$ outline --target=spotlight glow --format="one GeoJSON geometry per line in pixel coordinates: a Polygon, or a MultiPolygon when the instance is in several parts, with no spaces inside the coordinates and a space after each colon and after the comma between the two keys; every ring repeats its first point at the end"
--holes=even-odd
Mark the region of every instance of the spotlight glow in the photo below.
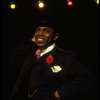
{"type": "Polygon", "coordinates": [[[67,4],[68,6],[72,6],[73,5],[73,1],[71,0],[67,0],[67,4]]]}
{"type": "Polygon", "coordinates": [[[11,9],[15,9],[16,7],[15,3],[11,3],[10,6],[11,9]]]}
{"type": "Polygon", "coordinates": [[[99,0],[95,0],[96,3],[99,4],[99,0]]]}
{"type": "Polygon", "coordinates": [[[38,7],[41,8],[45,7],[44,6],[44,3],[41,1],[38,2],[38,7]]]}

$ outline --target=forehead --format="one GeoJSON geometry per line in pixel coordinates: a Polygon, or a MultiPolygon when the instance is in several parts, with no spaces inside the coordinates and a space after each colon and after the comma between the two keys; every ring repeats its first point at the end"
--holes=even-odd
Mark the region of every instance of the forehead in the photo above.
{"type": "Polygon", "coordinates": [[[45,26],[40,26],[35,29],[45,29],[54,30],[52,28],[45,26]]]}

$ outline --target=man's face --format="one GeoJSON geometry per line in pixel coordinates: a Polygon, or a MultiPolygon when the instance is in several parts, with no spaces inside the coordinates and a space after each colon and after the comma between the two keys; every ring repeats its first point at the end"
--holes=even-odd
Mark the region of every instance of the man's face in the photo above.
{"type": "Polygon", "coordinates": [[[41,48],[45,48],[47,46],[52,42],[54,41],[54,30],[51,28],[43,26],[44,27],[38,27],[35,32],[34,37],[36,45],[41,48]]]}

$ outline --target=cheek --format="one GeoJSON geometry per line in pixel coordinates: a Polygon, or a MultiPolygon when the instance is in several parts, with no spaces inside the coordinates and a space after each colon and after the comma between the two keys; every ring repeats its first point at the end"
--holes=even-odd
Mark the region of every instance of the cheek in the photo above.
{"type": "Polygon", "coordinates": [[[38,34],[36,32],[34,35],[35,40],[38,36],[38,34]]]}
{"type": "Polygon", "coordinates": [[[35,32],[34,35],[35,36],[39,33],[35,32]]]}
{"type": "Polygon", "coordinates": [[[47,37],[47,41],[50,42],[54,40],[54,37],[51,35],[47,37]]]}

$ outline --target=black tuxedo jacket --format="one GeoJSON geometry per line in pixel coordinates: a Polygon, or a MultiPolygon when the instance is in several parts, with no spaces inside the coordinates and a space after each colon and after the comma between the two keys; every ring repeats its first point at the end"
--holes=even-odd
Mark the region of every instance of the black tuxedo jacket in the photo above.
{"type": "MultiPolygon", "coordinates": [[[[69,51],[64,51],[60,49],[56,46],[53,50],[42,56],[42,57],[37,60],[36,61],[35,51],[30,52],[29,55],[27,52],[27,56],[24,57],[24,60],[22,65],[21,70],[16,81],[15,87],[14,88],[10,99],[13,100],[27,100],[28,90],[29,76],[32,69],[32,68],[37,67],[37,69],[34,71],[35,75],[37,75],[36,77],[36,81],[40,76],[38,83],[33,83],[36,84],[38,85],[36,86],[40,86],[42,80],[41,78],[43,75],[47,75],[51,80],[52,87],[53,93],[56,89],[58,91],[60,95],[60,99],[63,100],[92,100],[96,99],[92,97],[94,92],[95,82],[95,78],[92,72],[84,65],[78,60],[76,55],[73,53],[69,51]],[[49,56],[52,56],[53,60],[52,63],[49,64],[47,61],[47,60],[49,56]],[[43,67],[45,69],[42,71],[43,67]],[[38,72],[38,68],[39,69],[40,72],[38,72]],[[35,74],[37,73],[39,73],[39,74],[35,74]],[[40,84],[39,82],[40,80],[40,84]]],[[[50,100],[48,99],[44,99],[40,98],[40,100],[50,100]]],[[[49,61],[50,63],[50,58],[49,61]]],[[[41,93],[43,92],[42,90],[41,93]]],[[[55,100],[54,98],[53,100],[55,100]]]]}

